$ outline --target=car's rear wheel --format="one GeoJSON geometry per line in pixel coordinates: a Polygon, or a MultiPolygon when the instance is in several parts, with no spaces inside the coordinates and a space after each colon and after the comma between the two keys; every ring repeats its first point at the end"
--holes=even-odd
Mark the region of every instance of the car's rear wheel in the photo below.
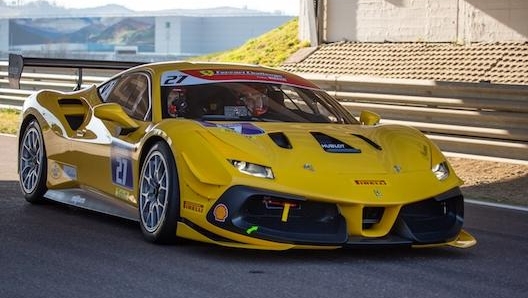
{"type": "Polygon", "coordinates": [[[179,190],[177,170],[172,152],[166,143],[162,142],[157,142],[149,151],[142,164],[139,182],[139,202],[138,206],[141,230],[148,241],[158,243],[173,243],[176,239],[176,229],[180,214],[179,190]]]}
{"type": "Polygon", "coordinates": [[[34,203],[38,203],[43,200],[43,196],[47,190],[46,184],[47,166],[47,161],[46,152],[41,129],[36,120],[32,120],[25,128],[21,135],[21,140],[19,146],[19,182],[25,198],[29,202],[34,203]]]}

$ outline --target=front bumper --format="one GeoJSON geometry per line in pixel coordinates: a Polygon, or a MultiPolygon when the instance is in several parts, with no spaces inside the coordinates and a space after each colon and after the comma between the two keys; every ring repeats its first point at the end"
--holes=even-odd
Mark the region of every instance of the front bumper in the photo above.
{"type": "Polygon", "coordinates": [[[361,216],[362,228],[366,233],[356,235],[349,232],[347,228],[347,221],[357,221],[357,218],[347,218],[339,211],[343,208],[337,204],[313,201],[301,197],[243,186],[232,186],[220,197],[208,212],[206,221],[220,228],[249,237],[298,246],[326,246],[330,247],[341,246],[390,245],[421,246],[445,244],[456,241],[462,230],[464,210],[463,197],[458,187],[436,196],[402,206],[389,231],[380,237],[365,237],[369,230],[375,228],[378,223],[384,220],[385,206],[368,207],[357,205],[362,211],[354,213],[361,216]]]}

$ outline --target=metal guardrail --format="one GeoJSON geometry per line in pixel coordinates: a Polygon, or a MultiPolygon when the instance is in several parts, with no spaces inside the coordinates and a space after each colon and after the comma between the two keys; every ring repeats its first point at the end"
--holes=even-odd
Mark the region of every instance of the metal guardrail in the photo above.
{"type": "Polygon", "coordinates": [[[344,106],[356,114],[360,110],[367,109],[382,115],[382,123],[392,123],[412,126],[422,131],[444,151],[528,161],[528,85],[503,85],[484,83],[471,83],[441,82],[420,80],[386,79],[341,75],[329,75],[298,73],[314,82],[341,101],[344,106]]]}
{"type": "MultiPolygon", "coordinates": [[[[422,131],[444,151],[528,161],[528,86],[520,85],[508,85],[441,82],[418,80],[380,79],[340,75],[327,75],[300,73],[299,75],[311,80],[337,98],[348,109],[357,115],[360,110],[370,110],[382,115],[382,123],[392,123],[412,126],[422,131]]],[[[36,67],[27,67],[20,80],[21,90],[8,88],[7,62],[0,60],[0,106],[21,107],[26,97],[36,90],[47,88],[66,91],[72,91],[76,86],[77,75],[74,70],[55,68],[51,74],[49,70],[36,67]]],[[[83,81],[85,86],[101,82],[118,71],[104,70],[85,70],[83,81]]]]}

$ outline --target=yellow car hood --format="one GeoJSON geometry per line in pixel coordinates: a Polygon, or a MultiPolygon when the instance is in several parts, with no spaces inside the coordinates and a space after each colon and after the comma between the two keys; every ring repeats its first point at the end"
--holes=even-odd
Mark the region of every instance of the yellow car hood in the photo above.
{"type": "Polygon", "coordinates": [[[212,144],[228,158],[239,159],[276,168],[284,168],[290,171],[316,171],[320,174],[350,174],[354,173],[369,174],[382,174],[405,171],[431,170],[431,143],[419,131],[402,126],[389,125],[376,127],[356,125],[306,124],[262,123],[216,123],[205,128],[213,138],[205,136],[212,144]]]}
{"type": "Polygon", "coordinates": [[[196,129],[192,134],[202,139],[201,143],[214,153],[218,162],[223,162],[227,169],[236,172],[235,168],[227,164],[226,160],[239,160],[269,167],[273,171],[274,179],[258,178],[243,174],[237,175],[229,182],[223,178],[219,180],[216,169],[204,155],[203,149],[184,150],[188,159],[196,161],[196,167],[204,181],[211,177],[210,181],[224,181],[228,184],[242,184],[315,198],[322,201],[376,205],[387,204],[403,204],[435,196],[463,183],[454,173],[445,180],[440,182],[431,171],[433,157],[443,157],[436,147],[420,132],[409,127],[390,125],[368,126],[356,125],[280,123],[262,122],[243,123],[237,122],[201,122],[202,129],[196,129]]]}

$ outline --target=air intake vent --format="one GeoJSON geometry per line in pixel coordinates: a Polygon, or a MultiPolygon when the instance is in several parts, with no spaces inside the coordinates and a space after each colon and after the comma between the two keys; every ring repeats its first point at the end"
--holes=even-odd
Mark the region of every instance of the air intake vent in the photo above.
{"type": "Polygon", "coordinates": [[[361,153],[361,150],[353,147],[341,141],[334,138],[323,133],[317,132],[311,132],[311,133],[321,146],[326,152],[335,153],[361,153]]]}
{"type": "Polygon", "coordinates": [[[293,148],[289,140],[285,134],[281,132],[273,132],[275,133],[270,133],[268,134],[270,138],[274,141],[275,144],[282,148],[288,149],[292,149],[293,148]]]}
{"type": "Polygon", "coordinates": [[[363,208],[363,219],[362,223],[363,229],[368,229],[372,227],[374,225],[380,222],[384,212],[384,208],[382,207],[367,207],[363,208]]]}
{"type": "Polygon", "coordinates": [[[373,147],[378,150],[382,150],[382,147],[370,139],[362,135],[358,134],[351,134],[354,136],[364,141],[373,147]]]}

